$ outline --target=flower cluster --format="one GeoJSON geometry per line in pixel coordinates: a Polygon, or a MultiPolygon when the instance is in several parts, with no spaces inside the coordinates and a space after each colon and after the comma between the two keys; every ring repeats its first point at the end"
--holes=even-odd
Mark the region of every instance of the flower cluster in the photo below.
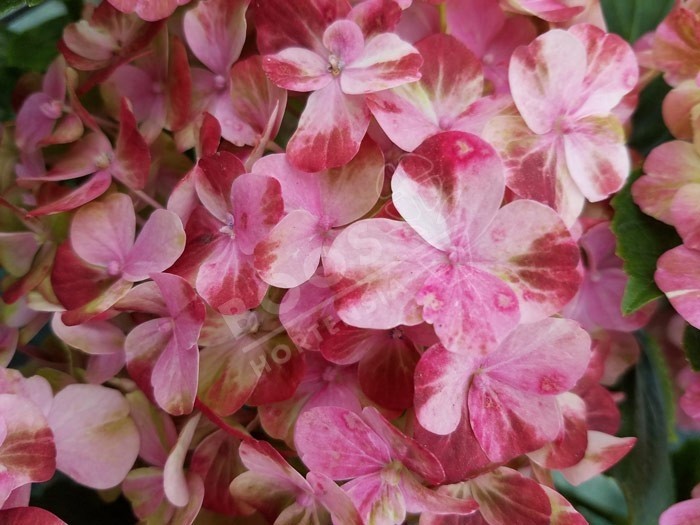
{"type": "MultiPolygon", "coordinates": [[[[677,4],[655,31],[644,38],[642,54],[646,67],[661,71],[664,79],[672,88],[663,100],[663,119],[674,140],[663,143],[651,151],[643,165],[644,175],[635,182],[632,188],[635,201],[645,213],[675,228],[681,239],[681,244],[664,253],[658,260],[654,280],[683,319],[693,327],[700,328],[700,275],[698,271],[700,260],[700,192],[700,119],[700,54],[700,36],[696,30],[700,25],[700,2],[688,1],[677,4]]],[[[700,373],[695,372],[684,362],[676,373],[681,395],[679,403],[681,417],[688,428],[697,428],[700,423],[700,373]]],[[[664,525],[680,525],[700,520],[700,496],[695,488],[694,499],[675,505],[662,515],[660,523],[664,525]]]]}
{"type": "MultiPolygon", "coordinates": [[[[648,324],[656,305],[623,316],[620,306],[627,279],[615,250],[608,199],[623,186],[632,166],[624,138],[641,84],[636,53],[621,37],[606,32],[598,0],[111,0],[86,7],[81,20],[64,28],[58,55],[35,90],[18,94],[17,122],[3,129],[0,157],[0,262],[3,268],[0,343],[0,519],[62,523],[28,504],[31,484],[49,480],[56,469],[90,488],[119,487],[143,522],[184,525],[252,514],[272,524],[399,525],[412,515],[424,525],[584,524],[587,520],[555,489],[555,471],[576,486],[606,470],[628,454],[636,438],[619,436],[619,398],[609,390],[640,354],[632,332],[648,324]]],[[[652,152],[634,192],[643,210],[677,227],[686,244],[662,257],[656,279],[681,314],[700,328],[700,228],[695,211],[700,154],[692,142],[699,98],[700,42],[687,41],[700,16],[685,6],[674,12],[655,35],[654,58],[674,86],[665,116],[678,139],[652,152]]],[[[698,416],[699,380],[684,397],[698,416]]]]}

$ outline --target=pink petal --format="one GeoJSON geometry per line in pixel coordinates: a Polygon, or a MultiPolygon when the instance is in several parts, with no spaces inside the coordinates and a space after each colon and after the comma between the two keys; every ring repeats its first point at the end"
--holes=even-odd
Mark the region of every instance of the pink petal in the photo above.
{"type": "Polygon", "coordinates": [[[426,512],[449,515],[472,515],[480,508],[476,501],[472,499],[459,499],[426,487],[419,482],[415,477],[409,474],[403,474],[401,481],[401,487],[406,504],[406,510],[415,513],[421,513],[426,512]]]}
{"type": "Polygon", "coordinates": [[[645,176],[639,178],[632,186],[632,193],[635,201],[645,213],[671,225],[674,221],[670,211],[672,201],[677,191],[686,184],[700,182],[700,157],[692,144],[681,141],[673,141],[662,144],[651,151],[644,165],[645,176]]]}
{"type": "Polygon", "coordinates": [[[617,35],[608,33],[591,24],[577,24],[569,29],[569,33],[573,35],[583,43],[586,49],[587,59],[587,68],[580,100],[580,104],[575,113],[578,118],[594,115],[603,115],[608,113],[617,106],[625,95],[634,89],[637,84],[639,73],[639,69],[635,55],[630,45],[617,35]]]}
{"type": "Polygon", "coordinates": [[[279,222],[283,215],[285,203],[282,194],[283,190],[277,180],[269,176],[264,176],[253,174],[244,174],[235,180],[231,189],[231,199],[234,210],[234,230],[238,246],[242,253],[249,255],[253,254],[256,245],[267,236],[274,226],[279,222]]]}
{"type": "Polygon", "coordinates": [[[61,116],[60,107],[55,117],[52,109],[55,104],[52,98],[43,92],[31,94],[23,103],[16,117],[16,129],[15,140],[18,148],[22,150],[29,151],[35,150],[43,139],[50,135],[57,120],[61,116]]]}
{"type": "Polygon", "coordinates": [[[252,441],[242,442],[239,448],[239,452],[241,461],[246,468],[252,472],[275,479],[276,484],[284,486],[289,490],[300,489],[306,488],[307,484],[304,478],[284,460],[277,450],[272,447],[267,441],[252,441]]]}
{"type": "Polygon", "coordinates": [[[350,525],[362,525],[363,521],[353,503],[345,492],[334,482],[329,478],[321,474],[310,471],[307,475],[307,480],[319,502],[330,512],[334,523],[340,523],[350,525]]]}
{"type": "Polygon", "coordinates": [[[204,482],[204,497],[203,506],[218,513],[232,516],[250,513],[252,509],[242,501],[234,498],[229,489],[231,482],[244,468],[239,457],[239,440],[221,430],[217,430],[206,437],[198,444],[191,458],[189,471],[193,475],[199,476],[204,482]]]}
{"type": "Polygon", "coordinates": [[[184,471],[184,464],[186,456],[201,416],[201,414],[196,414],[188,420],[182,429],[175,445],[169,455],[163,470],[164,492],[169,502],[178,507],[183,507],[187,505],[191,498],[189,483],[184,471]]]}
{"type": "Polygon", "coordinates": [[[319,54],[304,48],[293,47],[284,49],[275,55],[268,55],[263,58],[263,68],[268,77],[273,83],[282,88],[295,91],[303,92],[320,90],[333,81],[333,77],[329,71],[328,62],[319,54]]]}
{"type": "Polygon", "coordinates": [[[483,365],[483,372],[493,379],[522,391],[543,395],[552,395],[562,393],[572,388],[585,372],[591,356],[590,349],[590,336],[574,321],[564,319],[548,318],[540,321],[521,325],[507,337],[499,347],[487,357],[483,365]],[[550,357],[557,354],[556,364],[550,357]]]}
{"type": "Polygon", "coordinates": [[[133,190],[142,190],[146,184],[150,170],[151,160],[150,151],[145,139],[138,130],[135,118],[125,98],[121,101],[120,124],[119,132],[114,153],[114,161],[110,169],[111,174],[118,180],[133,190]]]}
{"type": "Polygon", "coordinates": [[[99,171],[79,187],[67,193],[61,197],[51,202],[33,209],[27,216],[32,217],[54,214],[75,209],[96,199],[108,190],[112,181],[111,175],[106,171],[99,171]]]}
{"type": "Polygon", "coordinates": [[[503,197],[504,185],[502,165],[496,152],[485,142],[474,135],[461,132],[445,132],[428,139],[411,154],[403,158],[392,178],[393,202],[403,217],[423,238],[438,249],[446,250],[454,246],[468,247],[490,223],[499,207],[503,197]]]}
{"type": "Polygon", "coordinates": [[[368,105],[384,130],[396,144],[411,152],[429,137],[443,130],[449,130],[462,113],[466,112],[470,105],[482,95],[483,87],[483,77],[481,73],[481,65],[477,58],[456,39],[448,35],[436,34],[419,42],[416,47],[425,60],[421,70],[421,81],[387,91],[376,93],[368,97],[368,105]],[[444,83],[442,78],[452,78],[454,82],[444,83]],[[412,124],[407,128],[408,120],[412,124]]]}
{"type": "Polygon", "coordinates": [[[549,525],[552,512],[552,507],[546,493],[540,484],[509,468],[501,467],[492,472],[476,478],[469,483],[474,498],[479,505],[479,510],[489,524],[498,525],[510,525],[515,518],[531,525],[549,525]]]}
{"type": "Polygon", "coordinates": [[[126,337],[124,346],[125,350],[127,370],[130,376],[147,396],[152,399],[154,395],[151,379],[154,367],[162,351],[172,339],[172,320],[167,318],[160,318],[146,321],[133,328],[126,337]]]}
{"type": "Polygon", "coordinates": [[[172,340],[164,348],[153,368],[151,379],[155,399],[158,405],[170,414],[175,415],[189,414],[193,409],[197,390],[199,366],[199,351],[196,345],[188,347],[179,346],[177,340],[172,340]]]}
{"type": "Polygon", "coordinates": [[[700,281],[700,252],[689,249],[684,246],[679,246],[665,253],[659,258],[654,278],[658,286],[662,290],[678,313],[687,321],[696,328],[700,327],[700,289],[698,285],[700,281]]]}
{"type": "Polygon", "coordinates": [[[567,164],[570,175],[586,198],[593,202],[603,200],[622,187],[630,170],[630,161],[629,154],[625,146],[624,131],[616,117],[596,117],[592,116],[578,121],[569,132],[564,135],[564,149],[567,164]]]}
{"type": "Polygon", "coordinates": [[[121,270],[134,243],[135,217],[133,201],[126,194],[114,193],[102,201],[89,204],[77,211],[71,225],[71,244],[77,255],[87,262],[101,267],[113,267],[115,271],[121,270]]]}
{"type": "Polygon", "coordinates": [[[344,229],[333,243],[324,260],[324,267],[336,293],[335,305],[341,318],[348,324],[365,328],[388,329],[402,324],[409,325],[417,324],[422,321],[421,308],[416,299],[416,295],[421,289],[426,278],[442,261],[442,254],[425,243],[406,223],[384,219],[370,219],[357,222],[344,229]]]}
{"type": "Polygon", "coordinates": [[[508,284],[518,297],[520,314],[522,322],[531,322],[557,313],[577,292],[582,278],[577,267],[579,262],[579,249],[568,230],[557,214],[546,206],[530,201],[518,200],[501,208],[485,233],[474,243],[472,254],[474,266],[499,276],[508,284]],[[527,231],[518,228],[518,224],[527,224],[527,231]]]}
{"type": "Polygon", "coordinates": [[[152,404],[140,390],[136,390],[125,395],[130,405],[130,414],[138,430],[140,439],[140,446],[139,457],[150,465],[164,466],[170,449],[174,446],[178,436],[173,420],[170,416],[152,404]]]}
{"type": "Polygon", "coordinates": [[[358,58],[362,53],[365,43],[362,29],[354,22],[350,20],[337,20],[324,31],[323,38],[323,44],[333,57],[334,55],[341,63],[350,64],[358,58]]]}
{"type": "Polygon", "coordinates": [[[672,221],[683,240],[685,246],[692,249],[700,249],[700,224],[697,211],[700,193],[700,184],[687,184],[679,189],[674,198],[671,205],[671,213],[672,221]]]}
{"type": "Polygon", "coordinates": [[[557,399],[563,418],[563,425],[559,434],[556,439],[539,450],[528,454],[531,459],[541,466],[548,469],[560,469],[573,466],[580,462],[584,457],[588,443],[588,426],[586,416],[586,405],[583,399],[572,393],[563,393],[557,399]]]}
{"type": "Polygon", "coordinates": [[[674,504],[661,515],[659,521],[659,525],[692,525],[700,520],[700,499],[693,499],[674,504]]]}
{"type": "Polygon", "coordinates": [[[562,470],[563,475],[567,481],[575,485],[579,485],[603,472],[617,463],[632,449],[636,442],[636,438],[631,437],[623,438],[613,436],[595,431],[589,431],[588,438],[588,447],[585,455],[581,462],[574,466],[562,470]]]}
{"type": "Polygon", "coordinates": [[[132,470],[127,476],[122,484],[122,491],[125,497],[128,499],[134,513],[139,519],[145,519],[154,514],[167,503],[164,503],[163,474],[162,469],[151,467],[144,467],[132,470]]]}
{"type": "Polygon", "coordinates": [[[553,489],[550,488],[545,485],[540,485],[550,499],[550,503],[552,507],[552,520],[551,525],[587,525],[588,521],[578,512],[575,509],[566,499],[553,489]]]}
{"type": "Polygon", "coordinates": [[[75,326],[67,326],[61,321],[60,314],[55,314],[52,320],[51,327],[57,337],[70,346],[77,348],[89,354],[96,355],[122,354],[125,336],[121,329],[107,321],[91,321],[75,326]]]}
{"type": "Polygon", "coordinates": [[[455,431],[459,425],[470,379],[470,366],[468,358],[462,355],[447,351],[442,345],[435,345],[427,350],[421,357],[416,368],[415,377],[415,402],[416,416],[422,427],[435,434],[446,435],[455,431]]]}
{"type": "Polygon", "coordinates": [[[254,253],[255,267],[261,278],[270,285],[282,288],[293,288],[307,281],[315,272],[319,264],[323,239],[318,218],[303,210],[295,210],[287,215],[275,226],[267,237],[257,245],[254,253]]]}
{"type": "Polygon", "coordinates": [[[282,121],[287,100],[287,92],[273,84],[267,77],[262,69],[263,62],[260,56],[254,55],[244,60],[240,60],[233,65],[230,76],[232,103],[233,110],[250,128],[256,134],[251,137],[239,131],[240,138],[247,144],[251,145],[261,141],[261,137],[264,133],[276,108],[278,108],[270,132],[271,139],[276,136],[282,121]]]}
{"type": "MultiPolygon", "coordinates": [[[[414,389],[414,371],[420,355],[413,344],[407,340],[405,335],[400,338],[395,338],[385,332],[379,342],[385,343],[378,347],[373,348],[360,362],[358,369],[358,378],[364,394],[373,401],[383,407],[395,410],[403,410],[413,405],[414,389]]],[[[324,345],[321,350],[325,357],[324,345]]]]}
{"type": "Polygon", "coordinates": [[[335,479],[349,479],[378,472],[391,461],[390,450],[385,442],[357,415],[345,409],[336,407],[317,407],[302,414],[297,421],[295,439],[295,444],[302,460],[310,469],[335,479]]]}
{"type": "Polygon", "coordinates": [[[522,12],[527,14],[531,14],[550,22],[564,22],[569,20],[581,13],[584,9],[584,5],[575,5],[582,1],[572,2],[564,0],[505,0],[506,5],[517,12],[522,12]]]}
{"type": "Polygon", "coordinates": [[[288,143],[287,152],[291,163],[300,169],[310,172],[321,171],[328,168],[342,166],[352,159],[358,151],[369,124],[370,114],[362,97],[347,95],[341,91],[339,82],[335,81],[325,87],[311,94],[301,117],[296,131],[288,143]]]}
{"type": "Polygon", "coordinates": [[[75,384],[67,386],[55,396],[48,420],[55,437],[57,454],[57,468],[78,482],[92,488],[103,489],[114,487],[124,479],[136,460],[139,449],[139,436],[135,425],[129,415],[129,404],[119,391],[100,386],[75,384]]]}
{"type": "Polygon", "coordinates": [[[55,163],[46,175],[45,179],[55,181],[72,179],[84,176],[98,171],[98,165],[104,169],[109,163],[113,154],[112,146],[104,135],[100,133],[90,133],[72,145],[67,153],[62,156],[59,161],[55,163]]]}
{"type": "Polygon", "coordinates": [[[186,13],[183,22],[184,35],[193,54],[213,72],[220,75],[227,75],[231,67],[240,55],[246,36],[246,13],[250,0],[209,0],[200,3],[186,13]]]}
{"type": "Polygon", "coordinates": [[[256,341],[246,338],[238,341],[232,350],[230,343],[208,347],[202,350],[200,355],[198,395],[202,402],[219,415],[224,416],[231,415],[243,406],[249,398],[258,383],[259,377],[252,365],[258,365],[259,353],[247,353],[241,350],[247,344],[254,345],[256,341]]]}
{"type": "Polygon", "coordinates": [[[404,434],[387,420],[376,408],[370,406],[363,409],[362,416],[365,421],[389,447],[392,458],[399,460],[402,464],[430,484],[440,484],[444,479],[444,472],[438,460],[428,449],[404,434]]]}
{"type": "Polygon", "coordinates": [[[298,209],[303,209],[319,217],[323,212],[323,204],[320,197],[319,179],[323,172],[319,173],[309,173],[296,168],[290,162],[289,156],[284,154],[273,154],[264,156],[255,163],[252,168],[253,173],[273,177],[278,181],[281,187],[285,210],[289,212],[298,209]]]}
{"type": "Polygon", "coordinates": [[[397,525],[405,522],[406,514],[406,506],[401,488],[384,480],[382,474],[374,473],[355,478],[344,485],[343,489],[347,492],[365,523],[370,523],[378,525],[397,525]]]}
{"type": "Polygon", "coordinates": [[[322,36],[325,29],[334,21],[346,17],[350,11],[350,4],[345,0],[302,0],[291,4],[285,0],[271,0],[263,3],[256,4],[255,15],[255,22],[257,33],[257,44],[261,54],[271,54],[288,47],[303,47],[321,53],[325,50],[322,41],[322,36]]]}
{"type": "Polygon", "coordinates": [[[0,521],[6,525],[67,525],[66,523],[46,510],[36,507],[21,507],[9,509],[0,510],[0,521]]]}
{"type": "Polygon", "coordinates": [[[505,462],[524,453],[538,449],[547,442],[555,439],[559,432],[562,422],[556,400],[552,397],[530,394],[490,379],[485,375],[476,375],[468,394],[468,401],[471,424],[476,438],[488,457],[495,462],[505,462]]]}
{"type": "Polygon", "coordinates": [[[160,20],[166,18],[173,13],[177,6],[187,3],[190,0],[109,0],[109,3],[121,11],[128,13],[136,12],[140,19],[152,21],[160,20]]]}
{"type": "Polygon", "coordinates": [[[155,210],[144,225],[127,257],[124,262],[123,273],[125,279],[135,282],[146,279],[150,274],[162,272],[171,266],[179,257],[183,253],[185,245],[185,233],[181,221],[175,213],[165,210],[155,210]]]}
{"type": "Polygon", "coordinates": [[[401,5],[401,1],[389,0],[364,0],[354,5],[347,17],[358,25],[361,29],[363,34],[370,35],[382,32],[394,31],[402,16],[402,10],[406,7],[401,5]]]}
{"type": "Polygon", "coordinates": [[[97,292],[97,295],[84,304],[63,313],[62,318],[62,322],[69,326],[72,326],[84,323],[105,312],[125,296],[132,287],[132,283],[123,279],[118,279],[115,281],[108,281],[108,286],[97,292]]]}
{"type": "Polygon", "coordinates": [[[392,88],[421,79],[420,70],[423,60],[421,56],[415,48],[392,33],[383,33],[369,39],[360,55],[343,69],[340,78],[340,84],[344,93],[352,95],[365,94],[392,88]]]}
{"type": "Polygon", "coordinates": [[[0,433],[4,438],[0,444],[0,461],[3,471],[0,481],[0,501],[2,506],[13,490],[28,483],[46,481],[53,476],[56,466],[56,453],[55,440],[44,416],[39,407],[26,398],[15,395],[2,393],[0,397],[0,411],[3,415],[0,425],[0,433]]]}
{"type": "Polygon", "coordinates": [[[226,225],[231,209],[231,190],[233,182],[245,172],[245,168],[239,159],[230,153],[223,151],[200,159],[192,172],[197,196],[209,213],[226,225]]]}
{"type": "Polygon", "coordinates": [[[233,239],[223,239],[217,246],[215,251],[199,269],[196,281],[196,288],[198,292],[213,308],[227,315],[236,314],[259,305],[268,287],[255,273],[252,256],[244,255],[236,245],[233,239]]]}
{"type": "Polygon", "coordinates": [[[528,46],[519,48],[514,52],[510,65],[509,80],[514,101],[523,118],[531,130],[538,134],[549,132],[553,127],[557,118],[566,115],[579,98],[586,72],[586,49],[582,42],[572,34],[556,28],[540,36],[528,46]]]}
{"type": "Polygon", "coordinates": [[[450,351],[466,354],[484,355],[493,349],[500,339],[509,333],[518,323],[520,319],[517,296],[500,278],[474,267],[463,265],[441,265],[427,280],[415,299],[423,306],[423,317],[425,321],[432,324],[442,344],[450,351]]]}
{"type": "Polygon", "coordinates": [[[360,149],[354,158],[344,166],[321,173],[315,176],[319,187],[319,195],[323,214],[320,218],[334,227],[343,226],[359,219],[369,212],[374,206],[381,193],[384,180],[384,157],[378,146],[371,139],[367,138],[362,141],[360,149]]]}
{"type": "Polygon", "coordinates": [[[556,210],[566,225],[572,225],[581,213],[585,202],[585,198],[569,173],[563,149],[553,134],[539,135],[534,134],[520,117],[512,116],[497,116],[488,123],[483,134],[496,148],[503,158],[506,169],[506,185],[520,198],[533,200],[546,204],[556,210]]]}

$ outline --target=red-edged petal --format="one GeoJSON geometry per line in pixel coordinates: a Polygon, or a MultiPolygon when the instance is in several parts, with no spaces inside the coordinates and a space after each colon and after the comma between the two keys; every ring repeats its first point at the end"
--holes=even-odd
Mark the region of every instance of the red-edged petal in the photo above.
{"type": "Polygon", "coordinates": [[[423,60],[419,52],[412,46],[393,33],[382,33],[371,38],[366,42],[363,51],[343,69],[340,76],[340,84],[344,93],[355,95],[365,94],[392,88],[421,79],[420,70],[423,60]]]}
{"type": "Polygon", "coordinates": [[[335,303],[340,317],[348,324],[365,328],[388,329],[402,324],[413,325],[422,321],[421,308],[416,298],[427,277],[443,261],[443,255],[423,241],[407,223],[385,219],[371,219],[357,222],[343,230],[333,243],[324,260],[324,266],[336,293],[335,303]]]}
{"type": "Polygon", "coordinates": [[[179,217],[173,212],[166,210],[155,210],[144,225],[126,259],[123,269],[123,275],[125,279],[135,282],[146,279],[149,275],[162,272],[171,266],[180,257],[185,247],[185,232],[179,217]]]}
{"type": "Polygon", "coordinates": [[[20,507],[10,509],[0,510],[0,521],[6,525],[67,525],[65,522],[46,510],[36,507],[20,507]]]}
{"type": "Polygon", "coordinates": [[[227,75],[231,67],[240,55],[246,36],[246,13],[250,0],[210,0],[200,3],[186,13],[183,20],[183,27],[186,40],[193,54],[214,73],[221,75],[227,75]]]}
{"type": "Polygon", "coordinates": [[[392,178],[393,202],[406,221],[429,243],[443,251],[457,246],[466,249],[491,222],[502,201],[504,188],[503,167],[496,151],[487,143],[475,135],[459,132],[445,132],[430,138],[412,153],[403,158],[392,178]]]}
{"type": "Polygon", "coordinates": [[[268,55],[263,58],[263,68],[268,77],[273,83],[282,88],[299,92],[316,91],[323,88],[333,81],[333,75],[328,71],[329,66],[328,61],[318,54],[305,48],[292,47],[284,49],[275,55],[268,55]]]}
{"type": "Polygon", "coordinates": [[[422,427],[431,432],[440,435],[452,434],[458,427],[461,419],[473,365],[468,357],[448,351],[441,345],[435,345],[429,349],[422,355],[415,372],[415,402],[416,416],[422,427]]]}
{"type": "Polygon", "coordinates": [[[71,225],[71,245],[76,254],[88,263],[112,269],[112,274],[117,274],[121,270],[134,242],[135,219],[134,206],[131,198],[124,194],[116,193],[99,202],[94,202],[80,209],[76,213],[71,225]]]}
{"type": "Polygon", "coordinates": [[[299,417],[296,427],[295,443],[303,462],[311,469],[335,479],[349,479],[378,472],[391,461],[391,449],[360,416],[345,409],[336,407],[318,407],[307,411],[299,417]]]}
{"type": "Polygon", "coordinates": [[[526,323],[539,320],[556,313],[574,297],[581,282],[581,276],[577,267],[579,262],[579,248],[557,213],[541,204],[520,199],[501,208],[485,233],[473,245],[472,256],[474,265],[503,279],[517,295],[521,320],[526,323]],[[526,223],[528,228],[518,227],[526,223]]]}
{"type": "Polygon", "coordinates": [[[698,285],[700,277],[700,251],[688,249],[684,246],[679,246],[665,253],[659,258],[654,278],[658,286],[665,294],[675,309],[693,326],[700,327],[700,289],[698,285]]]}
{"type": "Polygon", "coordinates": [[[369,125],[370,114],[363,97],[348,95],[342,92],[338,81],[334,81],[310,95],[296,131],[288,143],[287,152],[290,160],[296,167],[309,172],[317,172],[328,168],[342,166],[352,159],[356,154],[369,125]]]}

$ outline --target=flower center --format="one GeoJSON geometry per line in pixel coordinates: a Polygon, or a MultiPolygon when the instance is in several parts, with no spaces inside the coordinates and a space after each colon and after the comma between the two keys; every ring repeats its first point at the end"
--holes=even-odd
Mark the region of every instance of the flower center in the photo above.
{"type": "Polygon", "coordinates": [[[111,276],[118,276],[121,272],[121,265],[119,261],[115,260],[110,262],[109,262],[106,269],[107,269],[107,273],[111,276]]]}
{"type": "Polygon", "coordinates": [[[388,485],[392,486],[396,486],[400,483],[401,475],[401,471],[403,468],[403,464],[397,460],[393,460],[392,462],[388,464],[382,469],[381,473],[381,477],[384,482],[388,485]]]}
{"type": "Polygon", "coordinates": [[[220,91],[224,89],[226,87],[227,81],[226,83],[226,78],[222,75],[216,75],[214,78],[214,85],[216,89],[220,91]]]}
{"type": "Polygon", "coordinates": [[[61,116],[63,109],[63,103],[58,100],[52,100],[52,101],[44,103],[40,106],[41,112],[47,117],[51,119],[57,119],[61,116]]]}
{"type": "Polygon", "coordinates": [[[227,216],[227,220],[225,224],[219,229],[220,233],[231,236],[233,238],[235,237],[234,226],[235,221],[233,215],[229,213],[227,216]]]}
{"type": "Polygon", "coordinates": [[[341,72],[344,66],[344,62],[340,58],[333,54],[330,54],[328,61],[329,61],[328,70],[332,75],[336,76],[340,75],[341,72]]]}

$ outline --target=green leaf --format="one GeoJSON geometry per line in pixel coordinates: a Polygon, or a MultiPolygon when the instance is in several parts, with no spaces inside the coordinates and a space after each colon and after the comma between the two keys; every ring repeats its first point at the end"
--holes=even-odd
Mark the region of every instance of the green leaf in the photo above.
{"type": "Polygon", "coordinates": [[[680,239],[674,229],[644,214],[634,202],[631,193],[631,186],[640,176],[642,172],[634,172],[630,176],[624,188],[613,198],[612,203],[615,213],[612,223],[612,229],[617,239],[617,254],[623,261],[623,268],[629,278],[622,301],[622,311],[628,315],[663,295],[653,280],[658,258],[666,251],[680,244],[680,239]]]}
{"type": "Polygon", "coordinates": [[[630,525],[657,525],[660,514],[675,501],[674,481],[669,450],[669,433],[673,426],[673,396],[671,384],[661,351],[657,344],[644,334],[639,333],[639,341],[643,351],[637,367],[626,376],[623,382],[623,389],[626,397],[621,407],[623,419],[621,434],[637,436],[636,446],[610,473],[620,484],[628,504],[630,525]]]}
{"type": "Polygon", "coordinates": [[[618,34],[630,42],[634,42],[645,33],[654,29],[670,10],[675,0],[601,0],[604,16],[610,31],[618,34]]]}
{"type": "Polygon", "coordinates": [[[684,331],[682,344],[685,355],[693,370],[696,371],[700,371],[700,330],[688,324],[684,331]]]}

